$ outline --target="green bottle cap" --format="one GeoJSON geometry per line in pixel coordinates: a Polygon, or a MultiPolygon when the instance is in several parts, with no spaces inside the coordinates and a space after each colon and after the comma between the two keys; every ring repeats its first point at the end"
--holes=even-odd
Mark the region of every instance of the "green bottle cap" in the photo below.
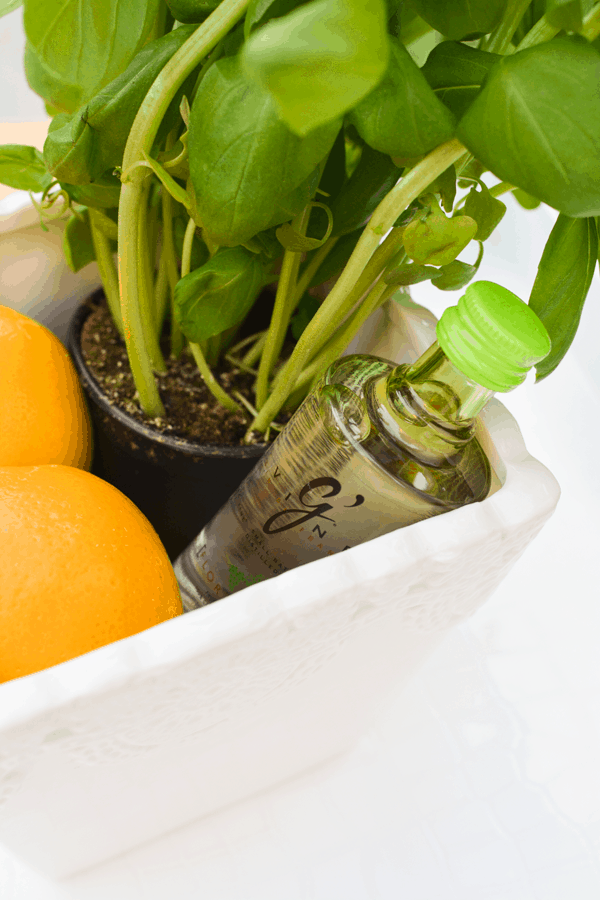
{"type": "Polygon", "coordinates": [[[531,308],[506,288],[489,281],[471,283],[456,305],[445,310],[437,324],[437,336],[440,347],[453,364],[469,378],[488,389],[505,392],[524,382],[528,370],[550,353],[551,343],[545,327],[531,308]]]}

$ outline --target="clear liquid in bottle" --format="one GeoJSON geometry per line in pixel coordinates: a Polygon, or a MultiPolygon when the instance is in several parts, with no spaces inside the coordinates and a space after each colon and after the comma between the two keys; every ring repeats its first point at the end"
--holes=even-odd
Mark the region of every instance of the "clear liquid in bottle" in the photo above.
{"type": "Polygon", "coordinates": [[[474,415],[492,394],[455,371],[436,343],[414,367],[396,366],[387,360],[365,355],[346,356],[331,366],[248,477],[178,559],[174,567],[187,611],[308,562],[343,551],[371,538],[486,497],[492,481],[492,468],[474,433],[474,415]]]}

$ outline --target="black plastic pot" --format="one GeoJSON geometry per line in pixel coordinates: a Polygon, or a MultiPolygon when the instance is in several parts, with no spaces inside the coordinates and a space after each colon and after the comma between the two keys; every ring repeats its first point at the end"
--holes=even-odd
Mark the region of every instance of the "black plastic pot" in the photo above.
{"type": "Polygon", "coordinates": [[[81,333],[83,325],[92,309],[91,304],[83,304],[74,314],[69,327],[68,346],[88,400],[94,431],[94,458],[92,472],[118,488],[145,514],[159,535],[171,559],[175,559],[224,503],[249,472],[266,449],[265,445],[237,447],[217,445],[200,445],[180,438],[164,435],[141,423],[110,403],[87,367],[81,351],[81,333]]]}

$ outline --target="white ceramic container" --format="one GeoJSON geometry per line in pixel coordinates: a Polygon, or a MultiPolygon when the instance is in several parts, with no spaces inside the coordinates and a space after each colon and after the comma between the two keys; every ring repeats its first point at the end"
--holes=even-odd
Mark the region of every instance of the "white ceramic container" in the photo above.
{"type": "Polygon", "coordinates": [[[67,267],[62,250],[63,233],[66,219],[49,222],[46,232],[41,228],[38,213],[32,205],[28,193],[21,191],[14,191],[0,201],[0,303],[15,309],[42,322],[64,341],[66,337],[69,321],[74,310],[100,283],[96,263],[91,263],[75,274],[67,267]]]}
{"type": "MultiPolygon", "coordinates": [[[[26,862],[55,877],[72,873],[288,779],[351,748],[386,702],[386,696],[411,674],[452,628],[482,605],[554,511],[560,490],[552,474],[528,454],[515,420],[496,399],[485,410],[481,435],[503,486],[483,502],[398,530],[341,554],[304,566],[145,632],[44,671],[0,685],[0,840],[26,862]]],[[[386,352],[397,360],[412,359],[432,340],[434,320],[430,313],[408,302],[382,314],[395,320],[393,346],[376,319],[353,349],[386,352]]]]}

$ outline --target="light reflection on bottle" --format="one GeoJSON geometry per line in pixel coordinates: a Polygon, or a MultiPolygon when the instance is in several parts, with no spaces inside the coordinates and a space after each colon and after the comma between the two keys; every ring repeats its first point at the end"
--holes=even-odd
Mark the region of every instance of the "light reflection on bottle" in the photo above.
{"type": "Polygon", "coordinates": [[[374,356],[358,355],[345,357],[333,364],[244,482],[174,564],[185,608],[189,610],[313,560],[340,552],[371,538],[486,497],[491,484],[491,467],[474,433],[474,417],[493,394],[461,375],[435,343],[412,367],[398,366],[374,356]]]}

